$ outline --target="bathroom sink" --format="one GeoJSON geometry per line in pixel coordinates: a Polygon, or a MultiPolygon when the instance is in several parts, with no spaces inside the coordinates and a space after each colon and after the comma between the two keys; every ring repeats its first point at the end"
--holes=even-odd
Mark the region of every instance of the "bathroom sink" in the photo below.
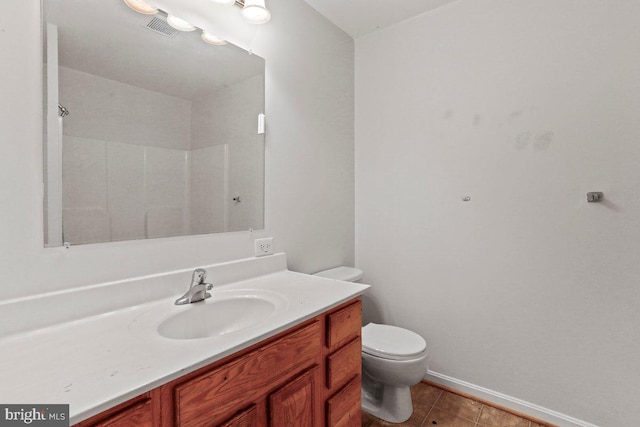
{"type": "Polygon", "coordinates": [[[158,326],[157,330],[160,335],[166,338],[184,340],[209,338],[228,334],[248,328],[262,322],[267,318],[281,310],[284,305],[284,299],[278,295],[261,291],[242,290],[215,292],[215,288],[212,297],[206,300],[180,307],[179,311],[161,322],[158,326]]]}

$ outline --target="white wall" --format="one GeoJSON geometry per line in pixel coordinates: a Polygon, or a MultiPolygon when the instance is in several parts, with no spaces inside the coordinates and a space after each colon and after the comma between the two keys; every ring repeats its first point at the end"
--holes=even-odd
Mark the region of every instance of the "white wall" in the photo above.
{"type": "Polygon", "coordinates": [[[60,103],[73,112],[63,119],[62,191],[64,241],[76,244],[115,241],[188,234],[187,184],[187,168],[186,155],[191,139],[192,106],[190,101],[136,87],[65,67],[59,67],[59,81],[60,103]]]}
{"type": "Polygon", "coordinates": [[[228,145],[222,144],[190,151],[190,224],[192,233],[209,233],[225,231],[227,197],[227,176],[226,169],[228,145]]]}
{"type": "Polygon", "coordinates": [[[640,48],[640,5],[637,1],[571,0],[462,0],[356,41],[356,264],[365,271],[364,281],[373,285],[368,317],[411,328],[426,337],[431,348],[431,370],[603,426],[632,426],[640,419],[640,364],[637,356],[640,352],[640,199],[637,186],[640,182],[640,48]],[[605,203],[586,203],[587,191],[605,191],[605,203]]]}
{"type": "MultiPolygon", "coordinates": [[[[226,172],[228,195],[223,199],[225,212],[227,218],[225,230],[230,231],[246,230],[250,228],[261,228],[263,221],[264,191],[264,135],[257,134],[257,116],[264,111],[264,74],[260,74],[210,93],[205,93],[193,101],[192,138],[192,150],[226,143],[226,172]],[[232,199],[240,196],[241,202],[234,202],[232,199]]],[[[192,220],[198,223],[202,222],[201,214],[209,215],[212,205],[208,203],[209,208],[192,210],[192,220]]],[[[192,201],[202,206],[206,201],[192,201]]],[[[197,185],[195,176],[192,185],[197,185]]],[[[208,155],[213,151],[207,150],[208,155]]],[[[195,150],[193,156],[197,155],[195,150]]]]}
{"type": "Polygon", "coordinates": [[[70,110],[71,114],[64,119],[63,131],[65,135],[113,141],[131,144],[185,150],[190,148],[192,103],[187,100],[137,87],[65,67],[59,67],[59,89],[60,103],[70,110]]]}
{"type": "Polygon", "coordinates": [[[264,73],[204,94],[191,101],[147,90],[65,67],[59,67],[60,102],[73,113],[63,120],[63,218],[64,242],[79,244],[174,236],[197,233],[235,231],[263,228],[264,184],[264,135],[257,134],[257,116],[264,111],[264,73]],[[219,183],[210,181],[220,167],[222,161],[223,174],[219,183]],[[188,152],[193,162],[187,165],[186,156],[188,152]],[[240,197],[242,202],[232,202],[233,197],[240,197]],[[188,193],[191,189],[197,192],[192,198],[188,193]],[[213,147],[228,142],[228,147],[213,147]]]}
{"type": "Polygon", "coordinates": [[[259,143],[264,139],[263,135],[257,135],[257,115],[264,112],[264,74],[260,74],[242,81],[220,88],[215,91],[204,93],[193,99],[193,107],[191,127],[191,150],[198,149],[226,143],[234,143],[240,141],[259,143]]]}
{"type": "MultiPolygon", "coordinates": [[[[0,6],[0,62],[0,136],[0,281],[0,300],[178,268],[183,268],[253,255],[253,238],[274,235],[276,250],[289,252],[291,267],[301,271],[311,271],[353,261],[353,41],[300,0],[269,0],[269,7],[273,14],[273,21],[259,30],[260,37],[251,45],[254,52],[266,59],[266,113],[269,121],[266,142],[266,231],[246,232],[79,246],[70,248],[43,249],[42,178],[42,99],[40,9],[38,1],[6,0],[0,6]]],[[[195,23],[204,27],[219,14],[210,7],[211,2],[163,0],[164,9],[179,11],[185,17],[196,15],[195,23]]]]}

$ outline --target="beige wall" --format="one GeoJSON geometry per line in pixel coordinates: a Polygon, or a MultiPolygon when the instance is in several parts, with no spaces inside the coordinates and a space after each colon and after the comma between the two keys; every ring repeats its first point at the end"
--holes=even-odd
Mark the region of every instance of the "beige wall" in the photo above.
{"type": "Polygon", "coordinates": [[[356,40],[356,255],[377,306],[369,315],[420,332],[431,346],[431,370],[602,426],[634,426],[640,418],[637,398],[640,394],[640,291],[640,199],[637,192],[640,179],[640,48],[640,3],[635,1],[567,0],[459,0],[422,16],[356,40]],[[588,191],[603,191],[607,200],[599,205],[585,202],[588,191]]]}

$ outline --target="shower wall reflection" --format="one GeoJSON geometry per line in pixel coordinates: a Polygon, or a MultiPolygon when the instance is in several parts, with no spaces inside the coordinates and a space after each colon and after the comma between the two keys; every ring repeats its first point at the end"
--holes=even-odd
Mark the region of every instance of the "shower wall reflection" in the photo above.
{"type": "Polygon", "coordinates": [[[263,87],[264,75],[261,74],[188,100],[122,83],[61,66],[59,70],[59,100],[72,113],[63,119],[62,160],[62,209],[64,241],[73,244],[91,243],[243,230],[262,222],[263,190],[262,186],[264,138],[255,132],[256,118],[263,104],[263,87]],[[240,196],[242,203],[233,202],[233,198],[240,196]]]}

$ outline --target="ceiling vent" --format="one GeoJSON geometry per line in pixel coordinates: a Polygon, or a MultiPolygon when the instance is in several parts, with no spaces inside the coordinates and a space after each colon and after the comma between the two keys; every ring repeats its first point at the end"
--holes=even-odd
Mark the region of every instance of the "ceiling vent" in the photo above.
{"type": "Polygon", "coordinates": [[[154,32],[166,37],[172,38],[179,32],[172,27],[163,19],[157,18],[159,17],[155,17],[144,27],[154,32]]]}

